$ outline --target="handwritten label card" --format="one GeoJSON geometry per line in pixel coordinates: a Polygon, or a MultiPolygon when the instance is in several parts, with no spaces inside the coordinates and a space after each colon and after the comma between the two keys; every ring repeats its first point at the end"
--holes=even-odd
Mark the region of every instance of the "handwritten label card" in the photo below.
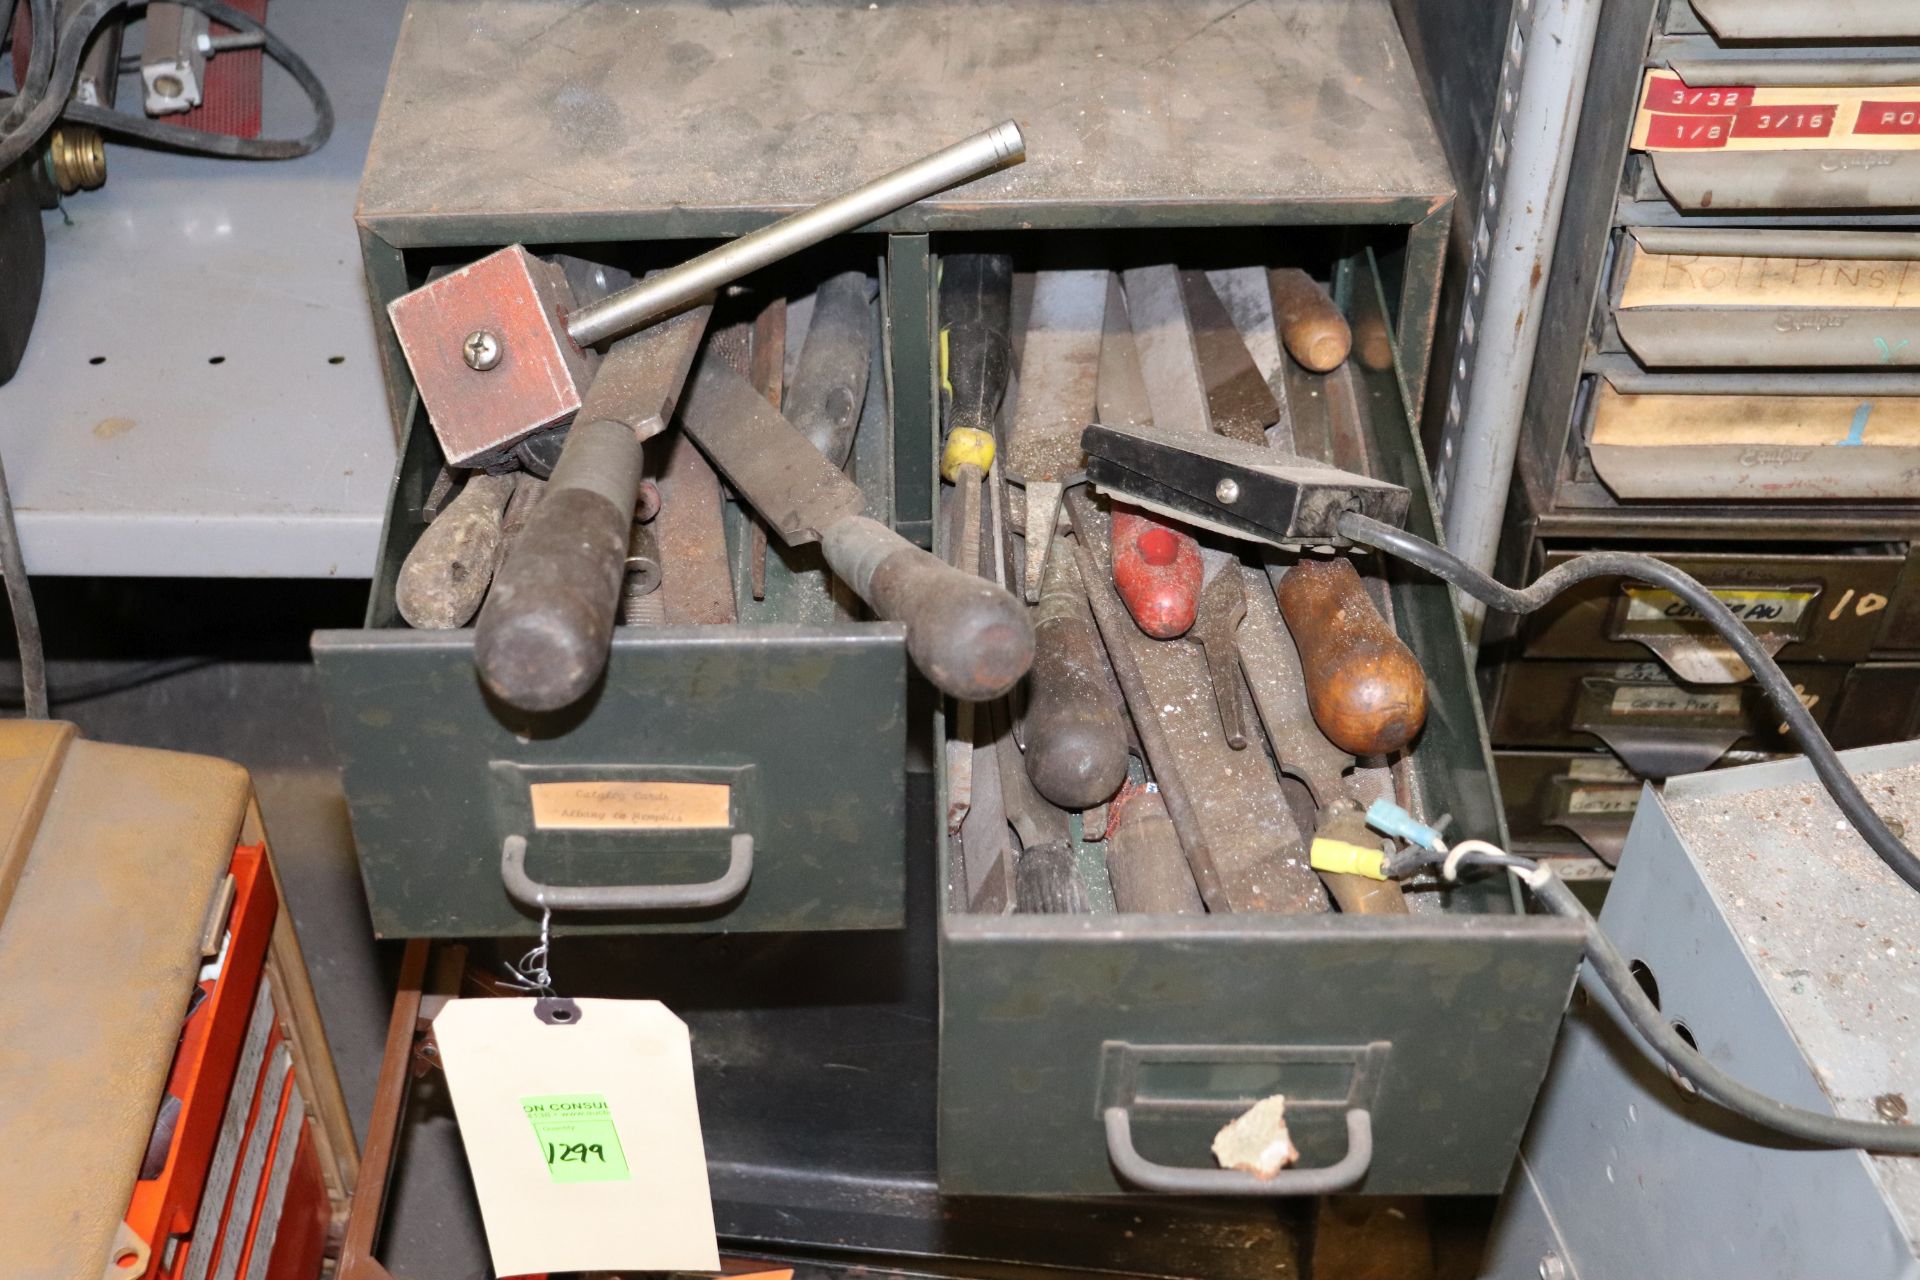
{"type": "Polygon", "coordinates": [[[434,1030],[478,1198],[496,1274],[586,1271],[718,1271],[719,1258],[694,1088],[690,1039],[686,1024],[657,1001],[577,1000],[577,1016],[565,1024],[540,1021],[534,998],[452,1000],[434,1020],[434,1030]]]}
{"type": "Polygon", "coordinates": [[[629,830],[723,828],[731,826],[729,785],[718,783],[624,780],[583,780],[533,783],[528,790],[534,823],[538,830],[629,830]]]}

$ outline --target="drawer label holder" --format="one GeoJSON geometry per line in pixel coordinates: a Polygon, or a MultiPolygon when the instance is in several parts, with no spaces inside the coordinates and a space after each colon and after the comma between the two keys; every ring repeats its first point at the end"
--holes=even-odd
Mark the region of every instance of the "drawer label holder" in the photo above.
{"type": "Polygon", "coordinates": [[[588,830],[631,831],[698,828],[727,828],[731,826],[731,787],[724,783],[624,779],[531,782],[528,788],[533,825],[536,830],[588,830]]]}

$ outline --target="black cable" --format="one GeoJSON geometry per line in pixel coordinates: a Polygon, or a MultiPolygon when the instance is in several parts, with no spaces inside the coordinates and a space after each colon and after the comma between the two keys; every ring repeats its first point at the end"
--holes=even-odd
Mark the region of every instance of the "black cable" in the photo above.
{"type": "Polygon", "coordinates": [[[1891,831],[1870,805],[1783,672],[1747,626],[1712,592],[1687,573],[1649,555],[1619,551],[1599,551],[1582,554],[1546,573],[1524,589],[1509,588],[1425,539],[1356,513],[1341,515],[1337,529],[1345,537],[1412,563],[1499,610],[1523,614],[1533,612],[1570,587],[1598,577],[1626,577],[1666,588],[1691,606],[1735,650],[1780,715],[1841,812],[1874,852],[1909,885],[1920,890],[1920,860],[1891,831]]]}
{"type": "Polygon", "coordinates": [[[15,629],[21,669],[22,702],[27,718],[47,719],[49,708],[44,648],[35,605],[29,584],[3,463],[0,465],[0,575],[4,575],[4,586],[15,629]]]}
{"type": "MultiPolygon", "coordinates": [[[[265,53],[284,68],[306,95],[314,113],[314,123],[306,135],[292,139],[239,139],[157,122],[130,113],[68,101],[84,50],[101,21],[115,9],[143,7],[145,0],[85,0],[61,28],[45,87],[36,99],[23,92],[8,119],[22,118],[0,138],[0,170],[27,152],[58,119],[87,124],[104,132],[184,152],[233,159],[271,160],[296,158],[319,149],[331,136],[335,114],[322,82],[300,55],[253,17],[219,0],[179,0],[231,28],[259,33],[265,53]]],[[[29,0],[35,6],[34,27],[36,62],[30,78],[38,81],[38,70],[49,61],[39,56],[43,23],[38,10],[51,0],[29,0]]]]}
{"type": "MultiPolygon", "coordinates": [[[[134,690],[159,681],[169,679],[214,665],[221,659],[211,656],[193,656],[153,661],[130,669],[108,673],[91,679],[66,682],[48,688],[46,696],[49,704],[65,707],[134,690]]],[[[19,709],[25,704],[25,689],[0,688],[0,707],[19,709]]]]}
{"type": "Polygon", "coordinates": [[[1557,915],[1583,922],[1586,932],[1586,954],[1592,973],[1613,997],[1633,1029],[1654,1053],[1687,1078],[1702,1094],[1735,1113],[1774,1131],[1820,1147],[1853,1148],[1888,1154],[1920,1155],[1920,1127],[1901,1123],[1851,1120],[1791,1105],[1744,1085],[1685,1042],[1655,1007],[1632,975],[1628,964],[1573,893],[1557,876],[1547,875],[1533,892],[1557,915]]]}

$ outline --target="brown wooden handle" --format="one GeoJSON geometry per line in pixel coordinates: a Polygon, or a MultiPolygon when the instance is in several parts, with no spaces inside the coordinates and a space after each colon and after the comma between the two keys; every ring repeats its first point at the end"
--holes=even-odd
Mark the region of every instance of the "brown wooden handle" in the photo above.
{"type": "Polygon", "coordinates": [[[1331,372],[1346,359],[1352,344],[1352,337],[1346,319],[1323,288],[1307,273],[1296,268],[1280,268],[1270,272],[1270,288],[1276,321],[1289,354],[1302,366],[1316,373],[1331,372]]]}
{"type": "Polygon", "coordinates": [[[1309,707],[1316,722],[1331,743],[1356,756],[1377,756],[1401,749],[1420,732],[1426,713],[1425,680],[1416,659],[1377,611],[1348,558],[1316,559],[1304,557],[1281,578],[1276,588],[1277,603],[1300,654],[1309,707]]]}

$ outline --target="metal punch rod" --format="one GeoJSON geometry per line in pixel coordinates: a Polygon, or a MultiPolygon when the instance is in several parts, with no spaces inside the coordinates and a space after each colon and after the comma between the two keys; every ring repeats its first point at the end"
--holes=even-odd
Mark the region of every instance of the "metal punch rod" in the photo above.
{"type": "Polygon", "coordinates": [[[576,309],[567,319],[568,336],[583,348],[630,332],[640,326],[756,270],[941,191],[1025,158],[1025,140],[1016,122],[1006,121],[922,158],[866,184],[720,246],[685,263],[652,276],[620,292],[576,309]]]}

